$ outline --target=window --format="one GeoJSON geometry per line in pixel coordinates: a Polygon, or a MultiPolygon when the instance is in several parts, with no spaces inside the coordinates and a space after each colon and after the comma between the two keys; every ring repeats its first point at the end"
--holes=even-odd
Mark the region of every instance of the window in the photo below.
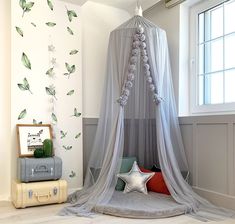
{"type": "Polygon", "coordinates": [[[191,33],[195,36],[191,42],[194,46],[191,47],[192,51],[192,63],[194,67],[191,71],[193,76],[191,86],[193,91],[191,100],[192,102],[192,112],[213,112],[230,111],[235,110],[235,0],[221,1],[216,0],[212,1],[207,1],[207,3],[203,2],[193,10],[193,15],[191,21],[196,31],[191,33]],[[192,19],[196,20],[193,23],[192,19]]]}

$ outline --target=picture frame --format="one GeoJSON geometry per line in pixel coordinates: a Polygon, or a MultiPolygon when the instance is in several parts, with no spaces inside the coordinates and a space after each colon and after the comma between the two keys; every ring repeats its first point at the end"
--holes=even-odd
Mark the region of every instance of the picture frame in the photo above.
{"type": "Polygon", "coordinates": [[[46,139],[51,139],[52,141],[52,129],[50,124],[18,124],[16,125],[17,133],[18,145],[18,149],[19,157],[33,157],[34,155],[34,150],[37,148],[42,148],[43,146],[43,141],[46,139]]]}

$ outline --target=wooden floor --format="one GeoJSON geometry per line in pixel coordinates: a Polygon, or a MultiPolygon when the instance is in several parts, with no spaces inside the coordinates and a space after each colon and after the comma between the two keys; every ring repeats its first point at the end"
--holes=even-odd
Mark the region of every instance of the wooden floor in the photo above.
{"type": "MultiPolygon", "coordinates": [[[[57,215],[58,211],[66,204],[60,205],[54,205],[35,207],[23,209],[15,209],[10,202],[0,202],[0,224],[202,224],[204,223],[184,215],[176,217],[163,219],[153,219],[149,220],[137,219],[128,219],[111,216],[103,215],[100,214],[93,218],[89,218],[73,217],[74,216],[66,217],[62,217],[57,215]]],[[[229,220],[231,221],[215,222],[206,222],[209,224],[235,224],[235,220],[229,220]]]]}

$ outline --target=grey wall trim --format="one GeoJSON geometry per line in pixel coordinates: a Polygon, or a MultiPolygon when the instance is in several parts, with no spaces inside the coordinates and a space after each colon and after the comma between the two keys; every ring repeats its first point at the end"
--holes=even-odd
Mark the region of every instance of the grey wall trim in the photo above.
{"type": "Polygon", "coordinates": [[[89,160],[90,154],[93,146],[93,142],[96,134],[96,131],[98,123],[98,118],[83,118],[83,169],[84,175],[83,175],[85,178],[85,174],[87,169],[87,164],[89,160]]]}

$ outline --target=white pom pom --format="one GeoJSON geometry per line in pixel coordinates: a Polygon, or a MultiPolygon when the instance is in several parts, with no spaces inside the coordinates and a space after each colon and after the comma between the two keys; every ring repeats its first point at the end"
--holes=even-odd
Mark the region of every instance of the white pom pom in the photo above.
{"type": "Polygon", "coordinates": [[[141,46],[142,49],[145,49],[146,47],[146,43],[145,42],[141,42],[140,46],[141,46]]]}
{"type": "Polygon", "coordinates": [[[144,66],[145,71],[148,71],[150,68],[149,64],[146,63],[142,66],[144,66]]]}
{"type": "Polygon", "coordinates": [[[148,61],[148,57],[147,56],[143,56],[142,59],[144,63],[147,63],[148,61]]]}
{"type": "Polygon", "coordinates": [[[125,83],[125,87],[129,89],[132,88],[133,84],[131,81],[128,81],[125,83]]]}
{"type": "Polygon", "coordinates": [[[146,56],[147,55],[147,51],[143,49],[142,51],[141,49],[141,54],[142,56],[146,56]]]}
{"type": "Polygon", "coordinates": [[[152,92],[156,91],[155,90],[155,88],[154,84],[150,84],[149,87],[152,92]]]}
{"type": "Polygon", "coordinates": [[[134,41],[133,44],[133,48],[137,49],[138,48],[139,48],[141,42],[139,41],[134,41]]]}
{"type": "Polygon", "coordinates": [[[141,42],[145,41],[146,37],[144,34],[142,34],[139,39],[141,40],[139,41],[143,41],[141,42]]]}
{"type": "Polygon", "coordinates": [[[136,70],[136,66],[134,65],[129,65],[129,69],[128,69],[130,73],[132,73],[136,70]]]}
{"type": "Polygon", "coordinates": [[[128,81],[133,81],[134,79],[134,74],[133,73],[129,73],[127,77],[128,81]]]}
{"type": "Polygon", "coordinates": [[[135,42],[136,41],[139,41],[139,37],[140,39],[139,34],[135,34],[133,38],[135,42]]]}
{"type": "Polygon", "coordinates": [[[138,60],[139,59],[135,56],[132,56],[130,60],[131,64],[136,64],[138,60]]]}
{"type": "Polygon", "coordinates": [[[124,89],[123,91],[123,95],[129,96],[130,95],[130,91],[128,89],[124,89]]]}
{"type": "Polygon", "coordinates": [[[148,69],[146,72],[145,70],[145,75],[146,77],[150,77],[150,71],[148,69]]]}
{"type": "Polygon", "coordinates": [[[133,48],[132,53],[133,56],[137,56],[139,51],[138,49],[134,49],[133,48]]]}
{"type": "Polygon", "coordinates": [[[137,33],[141,34],[144,33],[144,28],[141,26],[140,25],[137,29],[137,33]]]}
{"type": "Polygon", "coordinates": [[[146,81],[151,84],[152,83],[152,79],[149,75],[149,77],[147,77],[146,81]]]}

